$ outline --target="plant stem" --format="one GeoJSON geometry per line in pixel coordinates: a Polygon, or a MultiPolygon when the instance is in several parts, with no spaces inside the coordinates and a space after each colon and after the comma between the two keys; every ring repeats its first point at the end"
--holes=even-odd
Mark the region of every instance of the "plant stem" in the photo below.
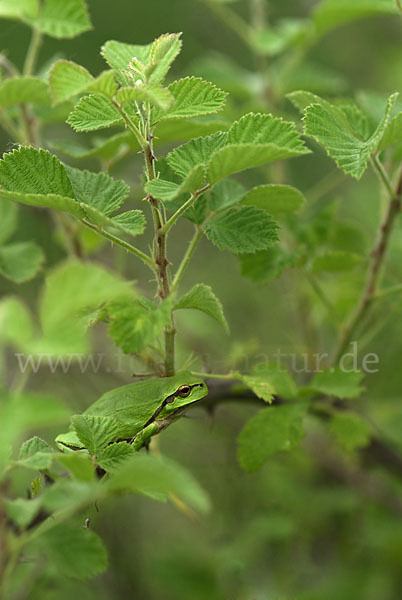
{"type": "MultiPolygon", "coordinates": [[[[42,40],[42,34],[37,29],[33,28],[32,31],[30,44],[27,51],[23,71],[23,76],[30,76],[34,73],[39,50],[42,40]]],[[[27,103],[23,103],[20,108],[21,118],[25,132],[25,136],[24,143],[27,145],[38,146],[37,132],[36,127],[36,122],[29,109],[27,103]]]]}
{"type": "Polygon", "coordinates": [[[207,184],[192,194],[188,199],[168,220],[163,227],[162,231],[165,235],[175,223],[178,219],[188,208],[192,206],[192,205],[199,196],[209,190],[212,184],[207,184]]]}
{"type": "Polygon", "coordinates": [[[252,48],[252,30],[248,23],[245,21],[232,10],[223,5],[218,3],[213,0],[205,0],[212,11],[231,29],[238,35],[249,48],[252,48]]]}
{"type": "Polygon", "coordinates": [[[393,186],[384,168],[377,155],[375,155],[371,160],[372,167],[373,167],[380,179],[383,183],[387,191],[389,196],[392,200],[394,198],[399,194],[394,192],[393,186]]]}
{"type": "Polygon", "coordinates": [[[194,235],[180,264],[175,274],[171,287],[171,292],[176,290],[194,252],[198,244],[201,239],[203,234],[203,230],[200,226],[196,226],[194,235]]]}
{"type": "Polygon", "coordinates": [[[375,299],[381,299],[385,297],[399,293],[402,293],[402,284],[396,284],[396,285],[388,287],[384,289],[380,290],[376,293],[375,299]]]}
{"type": "Polygon", "coordinates": [[[129,243],[108,232],[104,230],[100,227],[90,222],[85,219],[81,219],[80,222],[87,227],[106,239],[124,248],[128,251],[134,254],[138,257],[154,272],[155,270],[155,266],[153,261],[151,257],[144,253],[140,250],[129,243]]]}
{"type": "Polygon", "coordinates": [[[34,73],[39,49],[42,42],[42,36],[41,32],[34,28],[33,28],[29,47],[26,56],[23,71],[24,76],[29,76],[34,73]]]}
{"type": "MultiPolygon", "coordinates": [[[[156,252],[155,261],[158,274],[158,279],[159,295],[162,301],[168,298],[171,292],[169,282],[167,251],[167,231],[164,230],[160,209],[160,204],[159,200],[148,194],[147,198],[152,208],[156,243],[156,252]]],[[[143,149],[145,160],[145,168],[147,180],[150,181],[156,178],[155,163],[155,157],[153,151],[153,137],[150,119],[150,106],[143,117],[144,127],[144,132],[146,140],[143,149]]],[[[175,337],[176,331],[174,321],[173,313],[171,313],[170,324],[164,328],[165,348],[164,366],[165,376],[170,376],[175,374],[175,337]]]]}
{"type": "Polygon", "coordinates": [[[21,119],[23,123],[23,127],[25,132],[24,139],[24,145],[38,146],[37,129],[36,122],[28,107],[26,103],[22,103],[20,108],[21,114],[21,119]]]}
{"type": "Polygon", "coordinates": [[[329,314],[336,323],[338,319],[335,309],[332,303],[323,290],[312,273],[305,271],[307,279],[317,296],[321,301],[328,311],[329,314]]]}
{"type": "Polygon", "coordinates": [[[368,269],[365,285],[359,300],[349,320],[343,330],[334,353],[332,364],[337,363],[348,346],[357,327],[366,315],[373,301],[376,297],[381,271],[388,247],[392,230],[396,219],[401,211],[402,183],[402,174],[400,178],[395,193],[379,160],[375,157],[372,164],[388,192],[390,197],[386,215],[380,227],[376,243],[371,253],[371,258],[368,269]]]}
{"type": "Polygon", "coordinates": [[[236,374],[232,372],[231,372],[227,374],[222,374],[206,373],[191,371],[194,376],[199,377],[207,379],[228,380],[230,381],[236,379],[236,374]]]}
{"type": "Polygon", "coordinates": [[[112,99],[112,103],[123,119],[125,123],[128,128],[133,133],[142,149],[146,146],[147,142],[136,125],[130,117],[126,113],[120,104],[116,101],[112,99]]]}

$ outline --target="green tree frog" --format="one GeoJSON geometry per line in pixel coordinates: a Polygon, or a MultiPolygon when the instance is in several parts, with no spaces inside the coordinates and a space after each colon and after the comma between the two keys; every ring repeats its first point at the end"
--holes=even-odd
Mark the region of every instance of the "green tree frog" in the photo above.
{"type": "MultiPolygon", "coordinates": [[[[171,377],[144,380],[116,388],[104,394],[82,414],[92,416],[112,417],[118,423],[118,432],[114,439],[107,442],[126,441],[136,449],[148,444],[151,437],[167,427],[183,413],[186,407],[198,401],[207,395],[208,390],[204,381],[187,371],[182,371],[171,377]]],[[[77,450],[85,448],[71,425],[70,430],[56,438],[56,443],[61,450],[77,450]]]]}

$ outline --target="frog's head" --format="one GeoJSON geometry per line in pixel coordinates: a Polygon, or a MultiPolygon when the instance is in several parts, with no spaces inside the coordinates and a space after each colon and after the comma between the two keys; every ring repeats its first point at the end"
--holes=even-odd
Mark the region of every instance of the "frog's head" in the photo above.
{"type": "Polygon", "coordinates": [[[186,406],[194,403],[205,397],[208,393],[208,388],[204,381],[200,378],[191,374],[189,371],[182,371],[173,377],[165,379],[170,379],[169,386],[169,393],[166,397],[164,403],[164,407],[161,413],[162,417],[167,416],[186,406]]]}

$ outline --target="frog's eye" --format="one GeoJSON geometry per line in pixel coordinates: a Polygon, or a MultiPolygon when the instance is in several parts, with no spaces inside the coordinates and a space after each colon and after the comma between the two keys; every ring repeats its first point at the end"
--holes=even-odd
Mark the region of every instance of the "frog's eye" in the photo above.
{"type": "Polygon", "coordinates": [[[182,385],[184,386],[180,386],[177,392],[177,395],[182,398],[185,398],[189,396],[191,392],[191,387],[188,385],[182,385]]]}

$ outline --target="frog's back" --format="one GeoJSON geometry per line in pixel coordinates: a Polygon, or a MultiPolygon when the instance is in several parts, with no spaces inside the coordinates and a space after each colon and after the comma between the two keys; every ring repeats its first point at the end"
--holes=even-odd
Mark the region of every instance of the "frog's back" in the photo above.
{"type": "Polygon", "coordinates": [[[196,380],[189,372],[182,372],[172,377],[149,379],[129,384],[110,390],[103,395],[83,413],[87,415],[95,415],[113,417],[119,424],[119,437],[124,439],[131,437],[140,431],[167,397],[175,392],[182,383],[192,383],[196,380]]]}
{"type": "Polygon", "coordinates": [[[87,415],[95,415],[113,417],[119,424],[119,438],[125,438],[135,435],[145,424],[155,411],[159,404],[159,397],[155,394],[150,395],[149,387],[146,381],[142,381],[126,385],[110,390],[103,395],[83,413],[87,415]]]}

